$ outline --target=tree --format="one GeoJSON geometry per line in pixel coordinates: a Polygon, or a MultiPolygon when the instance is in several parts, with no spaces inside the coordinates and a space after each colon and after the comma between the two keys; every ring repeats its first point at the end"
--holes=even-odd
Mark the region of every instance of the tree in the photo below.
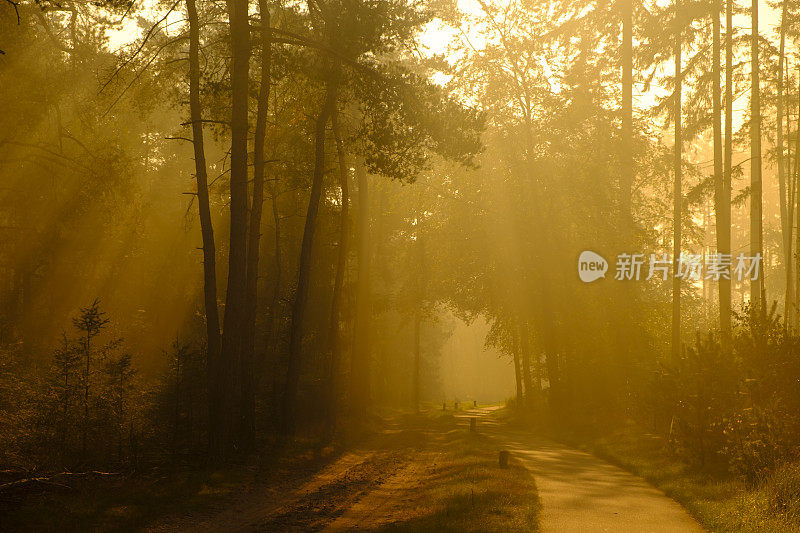
{"type": "MultiPolygon", "coordinates": [[[[716,225],[718,254],[731,254],[731,214],[732,164],[733,131],[732,127],[733,115],[734,74],[733,55],[733,4],[734,0],[727,0],[725,4],[726,16],[725,63],[726,72],[725,77],[725,135],[724,158],[724,174],[719,193],[719,204],[716,210],[716,225]]],[[[731,333],[731,281],[722,277],[719,282],[719,302],[720,324],[722,335],[722,344],[725,348],[730,345],[731,333]]]]}
{"type": "Polygon", "coordinates": [[[105,371],[107,383],[107,400],[111,408],[117,444],[117,459],[120,464],[124,461],[124,441],[127,428],[128,434],[133,435],[134,431],[132,415],[132,396],[134,389],[133,380],[137,372],[132,366],[131,354],[123,353],[118,357],[106,362],[105,371]]]}
{"type": "Polygon", "coordinates": [[[349,251],[350,222],[349,215],[350,202],[349,183],[349,170],[343,136],[340,122],[338,109],[334,108],[331,121],[336,148],[338,167],[339,182],[341,193],[341,205],[339,237],[330,315],[328,347],[330,351],[328,378],[328,391],[326,404],[329,411],[326,416],[327,436],[331,436],[335,428],[336,420],[340,410],[339,403],[341,383],[339,378],[342,355],[342,343],[341,320],[344,283],[344,279],[349,251]]]}
{"type": "Polygon", "coordinates": [[[355,167],[355,174],[357,182],[357,276],[354,299],[354,337],[351,357],[350,380],[350,408],[354,414],[363,414],[370,399],[370,371],[371,303],[371,286],[372,238],[369,184],[368,174],[363,162],[358,162],[355,167]]]}
{"type": "Polygon", "coordinates": [[[88,437],[90,422],[90,393],[92,393],[94,352],[91,341],[108,325],[109,321],[105,313],[100,310],[100,301],[96,299],[88,306],[80,309],[80,315],[73,319],[73,324],[82,334],[80,353],[82,360],[82,376],[83,396],[82,400],[83,412],[81,450],[82,457],[86,459],[88,437]]]}
{"type": "Polygon", "coordinates": [[[416,11],[413,4],[404,2],[386,6],[347,2],[312,11],[321,37],[318,42],[325,43],[317,72],[324,95],[317,111],[313,134],[314,151],[311,187],[300,249],[296,291],[292,304],[287,371],[281,410],[283,436],[290,437],[295,433],[296,399],[301,368],[302,348],[310,283],[312,252],[324,176],[326,127],[336,107],[340,85],[350,87],[354,100],[363,105],[361,122],[356,129],[362,141],[360,150],[370,171],[394,178],[410,180],[428,164],[430,154],[437,153],[449,159],[467,164],[480,145],[477,138],[480,122],[474,111],[467,109],[426,78],[399,62],[377,61],[373,57],[388,57],[429,18],[427,14],[416,11]]]}
{"type": "Polygon", "coordinates": [[[682,33],[682,21],[680,5],[680,0],[675,0],[675,15],[674,19],[675,27],[674,55],[675,73],[674,106],[674,161],[673,194],[673,271],[672,294],[672,341],[671,348],[672,360],[676,361],[680,355],[681,345],[681,278],[677,275],[681,259],[682,229],[682,207],[683,203],[682,188],[682,143],[681,112],[682,96],[681,91],[683,74],[682,57],[682,48],[683,44],[682,33]]]}
{"type": "Polygon", "coordinates": [[[217,455],[223,447],[223,421],[226,415],[223,408],[225,391],[221,378],[224,366],[221,350],[220,324],[217,298],[216,249],[211,215],[207,171],[203,133],[203,122],[200,95],[200,72],[199,53],[200,45],[199,22],[195,0],[186,0],[187,15],[189,26],[189,63],[190,113],[192,126],[197,198],[202,238],[204,280],[203,284],[206,331],[206,343],[209,425],[209,449],[217,455]]]}
{"type": "Polygon", "coordinates": [[[780,26],[779,31],[780,35],[776,105],[777,168],[779,187],[779,200],[783,256],[783,261],[786,274],[786,284],[784,298],[784,307],[785,323],[787,328],[792,321],[793,307],[793,275],[792,238],[793,224],[790,203],[791,194],[787,189],[786,155],[784,151],[784,100],[785,48],[788,2],[783,1],[780,26]]]}
{"type": "Polygon", "coordinates": [[[622,151],[623,161],[621,166],[620,193],[620,208],[623,230],[627,233],[626,244],[630,242],[633,226],[632,203],[632,192],[634,172],[633,147],[633,13],[633,0],[621,0],[622,8],[622,142],[622,151]]]}
{"type": "Polygon", "coordinates": [[[266,128],[269,104],[271,77],[271,20],[268,0],[259,0],[261,48],[260,59],[260,77],[255,131],[254,136],[254,164],[253,190],[248,233],[246,279],[246,303],[245,344],[239,367],[241,417],[239,432],[244,448],[248,449],[252,446],[255,430],[255,412],[254,365],[256,319],[258,304],[258,289],[261,225],[264,189],[266,128]]]}
{"type": "MultiPolygon", "coordinates": [[[[759,43],[758,20],[758,0],[753,0],[751,10],[752,29],[751,38],[751,86],[750,109],[750,248],[750,256],[763,258],[762,196],[761,159],[761,121],[759,43]]],[[[755,279],[751,280],[750,291],[753,312],[758,313],[762,318],[766,313],[766,302],[764,281],[766,264],[762,261],[761,274],[755,279]]]]}
{"type": "Polygon", "coordinates": [[[300,362],[302,346],[303,324],[307,305],[311,264],[311,255],[320,199],[322,192],[325,157],[325,134],[328,121],[335,108],[338,83],[338,66],[329,74],[331,78],[326,83],[325,97],[317,118],[314,136],[315,144],[314,171],[300,254],[297,289],[292,308],[289,350],[289,357],[282,411],[282,433],[289,438],[294,435],[296,421],[295,406],[298,382],[300,375],[300,362]]]}
{"type": "MultiPolygon", "coordinates": [[[[721,5],[719,0],[714,0],[712,3],[713,47],[712,81],[713,101],[713,139],[714,179],[715,194],[714,199],[714,206],[715,218],[717,222],[716,242],[717,254],[727,247],[724,241],[724,233],[719,226],[727,221],[723,211],[726,207],[725,194],[729,203],[729,193],[726,188],[724,176],[723,161],[721,99],[721,31],[720,17],[721,5]]],[[[724,332],[724,322],[725,318],[723,296],[723,291],[719,290],[720,328],[724,332]]]]}
{"type": "Polygon", "coordinates": [[[250,30],[247,0],[227,0],[231,54],[231,109],[230,226],[227,288],[221,347],[222,369],[219,379],[225,380],[221,402],[224,415],[222,422],[221,440],[216,448],[211,450],[213,457],[222,458],[231,453],[236,446],[248,440],[246,433],[251,426],[241,419],[246,411],[242,404],[240,367],[245,356],[246,341],[247,301],[248,143],[249,123],[248,119],[250,43],[250,30]]]}
{"type": "Polygon", "coordinates": [[[79,375],[81,364],[81,354],[77,346],[64,333],[62,337],[62,346],[53,354],[54,370],[53,386],[57,395],[59,407],[61,411],[58,430],[59,434],[59,445],[60,457],[63,464],[67,464],[70,453],[70,441],[71,431],[77,420],[73,412],[73,406],[80,398],[79,390],[80,386],[79,375]]]}

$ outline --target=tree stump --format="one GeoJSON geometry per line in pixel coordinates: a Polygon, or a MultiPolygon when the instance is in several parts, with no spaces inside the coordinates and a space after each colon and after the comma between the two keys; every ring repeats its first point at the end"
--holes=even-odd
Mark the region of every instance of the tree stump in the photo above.
{"type": "Polygon", "coordinates": [[[500,468],[508,468],[509,455],[510,455],[508,451],[503,450],[499,452],[499,464],[500,468]]]}
{"type": "Polygon", "coordinates": [[[477,421],[476,417],[471,417],[470,419],[470,423],[469,428],[470,432],[476,432],[476,425],[477,421]]]}

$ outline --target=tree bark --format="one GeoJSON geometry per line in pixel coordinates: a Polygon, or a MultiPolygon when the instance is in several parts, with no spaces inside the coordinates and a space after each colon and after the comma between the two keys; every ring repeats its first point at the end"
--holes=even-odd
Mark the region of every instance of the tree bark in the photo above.
{"type": "Polygon", "coordinates": [[[623,145],[622,170],[620,185],[620,206],[625,244],[630,244],[633,234],[632,201],[632,191],[634,171],[633,166],[633,145],[632,141],[633,121],[633,105],[632,96],[633,74],[633,9],[632,0],[621,0],[622,4],[622,141],[623,145]]]}
{"type": "MultiPolygon", "coordinates": [[[[794,211],[800,220],[800,69],[798,69],[798,116],[795,143],[793,185],[792,190],[794,193],[794,211]]],[[[800,300],[800,280],[794,278],[794,298],[795,306],[800,300]]],[[[795,254],[795,275],[800,277],[800,253],[795,254]]],[[[795,235],[795,249],[800,252],[800,228],[795,235]]],[[[800,312],[794,312],[796,331],[800,331],[800,312]]]]}
{"type": "Polygon", "coordinates": [[[370,301],[371,241],[368,177],[362,161],[356,165],[356,176],[358,184],[358,232],[357,257],[358,269],[355,299],[355,317],[350,377],[351,399],[351,410],[357,416],[364,413],[370,399],[370,319],[371,305],[370,301]]]}
{"type": "Polygon", "coordinates": [[[420,371],[421,349],[420,343],[421,331],[421,310],[416,308],[414,314],[413,337],[414,354],[412,383],[413,391],[413,401],[415,412],[419,412],[420,408],[420,371]]]}
{"type": "Polygon", "coordinates": [[[227,5],[230,24],[230,37],[232,58],[231,77],[231,161],[230,184],[230,228],[227,287],[222,340],[222,355],[226,388],[223,404],[226,413],[225,422],[223,454],[231,453],[238,443],[238,428],[243,426],[242,417],[244,410],[240,402],[240,396],[233,391],[240,391],[238,371],[243,357],[245,337],[247,269],[247,203],[248,163],[247,159],[248,143],[248,86],[250,47],[247,0],[228,0],[227,5]]]}
{"type": "MultiPolygon", "coordinates": [[[[720,231],[720,226],[730,218],[730,196],[726,182],[726,177],[723,159],[721,92],[721,35],[720,13],[721,9],[720,0],[714,0],[712,13],[713,21],[713,67],[712,71],[713,87],[713,136],[715,197],[714,208],[717,227],[716,238],[716,245],[718,254],[730,247],[730,236],[724,231],[720,231]]],[[[729,286],[731,281],[720,278],[719,285],[720,328],[725,336],[725,316],[730,314],[729,287],[727,296],[723,294],[722,285],[726,282],[729,286]],[[728,309],[723,311],[725,305],[724,298],[728,299],[728,309]]]]}
{"type": "MultiPolygon", "coordinates": [[[[762,197],[762,189],[760,91],[760,73],[758,40],[759,36],[758,23],[758,0],[752,0],[751,71],[751,121],[750,125],[751,145],[751,169],[750,244],[750,256],[763,258],[762,197]]],[[[766,313],[766,306],[764,290],[765,262],[762,258],[758,279],[752,279],[750,284],[752,311],[758,313],[759,321],[764,320],[766,313]]]]}
{"type": "Polygon", "coordinates": [[[264,188],[266,128],[270,93],[271,65],[271,36],[269,7],[267,0],[258,0],[261,19],[261,52],[260,57],[261,71],[254,138],[254,166],[253,191],[249,222],[246,275],[246,303],[245,342],[239,373],[241,396],[241,410],[239,436],[243,449],[250,449],[253,443],[255,428],[255,401],[254,376],[255,326],[258,302],[258,284],[261,226],[264,188]]]}
{"type": "Polygon", "coordinates": [[[784,1],[782,6],[779,53],[776,108],[777,116],[777,166],[779,184],[781,228],[786,283],[784,299],[784,324],[787,328],[791,322],[793,290],[792,285],[793,276],[792,251],[792,218],[789,213],[790,209],[789,199],[787,195],[786,176],[786,160],[784,154],[784,81],[785,45],[787,9],[788,3],[784,1]]]}
{"type": "Polygon", "coordinates": [[[420,232],[421,228],[417,225],[416,239],[417,265],[418,269],[415,307],[414,314],[414,338],[413,387],[413,398],[415,411],[419,412],[420,408],[421,384],[421,327],[423,316],[426,289],[425,254],[424,240],[420,232]]]}
{"type": "Polygon", "coordinates": [[[316,228],[320,201],[323,187],[326,126],[335,106],[338,89],[338,73],[334,73],[327,83],[325,100],[316,122],[315,133],[315,148],[313,177],[308,209],[305,222],[298,269],[298,278],[297,289],[292,308],[289,349],[289,356],[283,400],[281,422],[281,433],[286,438],[293,437],[296,426],[296,408],[295,404],[299,382],[303,331],[303,324],[308,298],[313,240],[316,228]]]}
{"type": "Polygon", "coordinates": [[[519,344],[521,353],[522,371],[522,376],[525,392],[526,404],[530,404],[533,400],[532,392],[533,388],[531,377],[530,350],[530,344],[528,338],[528,327],[527,322],[518,321],[517,326],[517,334],[519,338],[519,344]]]}
{"type": "Polygon", "coordinates": [[[520,356],[520,342],[516,327],[514,327],[511,332],[513,341],[512,351],[515,374],[516,390],[516,404],[518,408],[524,403],[523,379],[520,356]]]}
{"type": "Polygon", "coordinates": [[[675,35],[674,50],[675,72],[674,107],[673,115],[674,123],[674,170],[673,193],[673,267],[672,290],[672,333],[671,354],[673,363],[677,362],[680,355],[681,339],[681,278],[677,276],[680,259],[682,240],[682,113],[681,109],[682,89],[682,32],[680,12],[680,0],[675,0],[675,35]]]}
{"type": "Polygon", "coordinates": [[[788,270],[788,259],[786,255],[788,248],[788,231],[787,226],[790,222],[787,217],[787,196],[784,151],[783,125],[784,121],[784,74],[786,19],[787,13],[787,2],[783,1],[780,28],[780,39],[778,65],[777,94],[776,104],[777,122],[776,132],[777,147],[776,145],[779,188],[780,197],[779,202],[782,233],[782,242],[785,261],[788,270]]]}
{"type": "Polygon", "coordinates": [[[342,205],[341,210],[340,233],[329,326],[329,346],[330,354],[328,382],[328,398],[326,404],[328,411],[326,419],[326,433],[329,438],[335,429],[336,421],[339,411],[338,401],[340,389],[339,375],[341,359],[341,307],[344,278],[349,250],[349,182],[345,147],[338,118],[338,111],[334,105],[331,121],[337,152],[342,205]]]}
{"type": "MultiPolygon", "coordinates": [[[[282,337],[280,324],[281,312],[280,300],[282,279],[281,221],[281,216],[278,201],[278,190],[274,179],[270,184],[270,191],[272,212],[274,228],[274,249],[273,266],[274,270],[271,302],[268,313],[268,320],[270,336],[269,343],[273,358],[279,364],[278,368],[283,368],[281,357],[282,353],[281,346],[282,337]]],[[[282,388],[283,375],[277,371],[273,377],[273,397],[275,405],[280,405],[280,392],[282,388]]]]}
{"type": "MultiPolygon", "coordinates": [[[[717,250],[719,254],[731,255],[731,188],[732,166],[732,122],[733,114],[732,110],[733,94],[733,38],[732,9],[734,0],[726,0],[726,68],[724,170],[723,182],[716,214],[717,250]]],[[[727,349],[731,343],[731,280],[722,277],[719,282],[719,307],[722,344],[727,349]]]]}
{"type": "Polygon", "coordinates": [[[189,23],[189,38],[190,117],[192,125],[198,207],[203,245],[204,299],[206,322],[207,364],[209,427],[209,450],[212,457],[218,456],[221,448],[224,414],[221,410],[223,390],[223,385],[221,381],[220,324],[217,300],[216,257],[214,234],[210,209],[210,204],[205,156],[199,81],[200,77],[199,52],[199,24],[195,0],[186,0],[187,15],[189,23]]]}

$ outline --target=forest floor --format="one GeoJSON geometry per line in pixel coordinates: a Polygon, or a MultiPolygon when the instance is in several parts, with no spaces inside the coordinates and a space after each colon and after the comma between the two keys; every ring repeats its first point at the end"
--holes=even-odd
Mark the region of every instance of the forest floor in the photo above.
{"type": "Polygon", "coordinates": [[[213,532],[274,531],[536,531],[538,522],[538,500],[532,475],[518,462],[513,460],[507,469],[500,469],[497,462],[498,449],[495,443],[484,435],[470,433],[460,420],[450,414],[431,413],[413,416],[404,416],[388,420],[384,430],[325,466],[308,479],[291,490],[276,490],[274,486],[256,486],[234,504],[215,514],[205,512],[166,521],[148,529],[154,532],[184,530],[213,532]]]}
{"type": "Polygon", "coordinates": [[[194,530],[203,531],[495,531],[696,533],[704,531],[685,509],[646,481],[591,454],[546,439],[508,422],[497,406],[445,414],[430,412],[426,415],[392,420],[381,434],[329,464],[301,486],[279,495],[259,489],[213,517],[188,516],[177,522],[168,522],[152,531],[194,530]],[[512,459],[509,470],[497,467],[498,451],[509,451],[512,459]],[[470,417],[476,419],[476,432],[468,431],[470,417]]]}
{"type": "Polygon", "coordinates": [[[344,452],[301,450],[268,466],[239,466],[216,471],[171,472],[89,483],[34,496],[9,513],[0,512],[0,531],[142,531],[163,532],[186,531],[348,531],[357,530],[424,531],[537,531],[539,503],[532,475],[514,458],[506,469],[498,467],[498,444],[486,435],[469,432],[465,421],[449,412],[433,411],[416,415],[385,416],[383,427],[344,452]]]}
{"type": "Polygon", "coordinates": [[[551,441],[509,420],[508,411],[487,407],[458,412],[431,410],[425,413],[385,416],[379,429],[342,453],[300,448],[269,465],[232,467],[226,470],[170,473],[104,482],[41,496],[0,520],[3,531],[142,531],[159,532],[192,531],[218,532],[255,531],[443,531],[646,532],[651,533],[700,532],[702,527],[675,501],[643,480],[643,476],[686,505],[707,527],[715,523],[702,513],[716,503],[723,512],[736,505],[735,493],[725,492],[718,503],[696,490],[694,500],[652,472],[668,472],[659,462],[657,453],[647,456],[635,445],[623,446],[619,440],[596,444],[592,451],[642,476],[638,477],[590,453],[551,441]],[[498,451],[510,451],[509,468],[498,467],[498,451]],[[469,418],[476,418],[476,432],[469,431],[469,418]]]}

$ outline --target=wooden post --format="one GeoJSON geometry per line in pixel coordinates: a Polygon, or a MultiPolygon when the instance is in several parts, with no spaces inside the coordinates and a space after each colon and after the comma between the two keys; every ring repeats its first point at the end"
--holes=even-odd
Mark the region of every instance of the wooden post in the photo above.
{"type": "Polygon", "coordinates": [[[476,417],[471,417],[470,420],[470,424],[469,428],[470,432],[476,432],[476,425],[477,421],[476,417]]]}
{"type": "Polygon", "coordinates": [[[509,455],[510,455],[508,451],[503,450],[499,452],[499,464],[500,468],[508,468],[509,455]]]}
{"type": "Polygon", "coordinates": [[[446,411],[446,401],[443,401],[442,404],[442,411],[446,411]]]}

